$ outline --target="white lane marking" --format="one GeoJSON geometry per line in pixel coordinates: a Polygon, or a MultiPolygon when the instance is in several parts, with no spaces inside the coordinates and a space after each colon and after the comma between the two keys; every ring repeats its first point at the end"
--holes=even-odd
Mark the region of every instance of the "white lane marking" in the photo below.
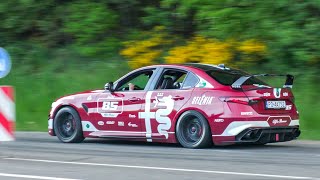
{"type": "Polygon", "coordinates": [[[28,179],[34,179],[49,180],[78,180],[76,179],[62,178],[54,177],[42,176],[28,175],[16,174],[0,173],[0,176],[7,177],[23,178],[28,179]]]}
{"type": "Polygon", "coordinates": [[[281,175],[267,174],[247,173],[236,172],[220,171],[201,170],[193,169],[173,168],[156,167],[148,166],[138,166],[128,165],[108,164],[94,163],[80,162],[60,161],[49,160],[35,159],[15,158],[4,158],[2,159],[11,160],[22,161],[41,162],[50,163],[65,164],[84,165],[93,166],[114,167],[126,168],[143,169],[159,170],[170,171],[191,172],[205,173],[216,174],[236,175],[249,176],[266,177],[273,178],[294,179],[299,179],[320,180],[320,178],[307,177],[295,176],[289,176],[281,175]]]}

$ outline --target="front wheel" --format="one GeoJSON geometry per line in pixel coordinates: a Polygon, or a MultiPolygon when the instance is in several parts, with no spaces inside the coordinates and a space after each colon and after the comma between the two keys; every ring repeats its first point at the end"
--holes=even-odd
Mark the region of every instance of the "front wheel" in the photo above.
{"type": "Polygon", "coordinates": [[[65,143],[73,143],[82,142],[84,139],[82,129],[81,121],[77,111],[70,107],[64,107],[58,111],[54,119],[54,131],[59,140],[65,143]]]}
{"type": "Polygon", "coordinates": [[[187,148],[203,148],[212,145],[212,141],[210,128],[208,123],[206,119],[203,115],[196,111],[186,111],[186,112],[182,114],[178,120],[176,128],[176,135],[178,140],[181,145],[187,148]]]}

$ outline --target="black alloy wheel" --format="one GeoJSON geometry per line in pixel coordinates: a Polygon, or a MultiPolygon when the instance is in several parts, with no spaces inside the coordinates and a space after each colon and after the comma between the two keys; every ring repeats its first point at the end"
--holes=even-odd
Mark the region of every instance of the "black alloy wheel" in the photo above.
{"type": "Polygon", "coordinates": [[[59,140],[65,143],[72,143],[81,142],[84,140],[80,118],[78,114],[73,108],[69,107],[65,107],[61,109],[60,109],[56,115],[54,119],[54,131],[59,140]]]}
{"type": "Polygon", "coordinates": [[[211,134],[210,128],[207,121],[204,116],[200,113],[196,111],[186,111],[186,112],[182,114],[178,120],[176,128],[176,135],[178,140],[181,145],[187,148],[203,148],[212,145],[211,134]]]}

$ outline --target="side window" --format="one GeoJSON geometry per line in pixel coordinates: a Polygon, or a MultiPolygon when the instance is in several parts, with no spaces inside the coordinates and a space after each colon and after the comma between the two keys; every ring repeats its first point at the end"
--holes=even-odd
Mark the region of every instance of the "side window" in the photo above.
{"type": "Polygon", "coordinates": [[[182,86],[182,89],[186,89],[195,87],[196,85],[199,81],[198,77],[196,77],[193,73],[189,73],[186,78],[182,86]]]}
{"type": "Polygon", "coordinates": [[[115,90],[120,91],[127,91],[140,90],[144,90],[150,79],[153,73],[153,70],[145,70],[147,71],[143,71],[136,74],[134,74],[121,81],[118,85],[117,89],[115,90]]]}
{"type": "Polygon", "coordinates": [[[181,89],[182,84],[187,74],[185,71],[170,69],[167,70],[166,69],[160,77],[155,89],[181,89]]]}

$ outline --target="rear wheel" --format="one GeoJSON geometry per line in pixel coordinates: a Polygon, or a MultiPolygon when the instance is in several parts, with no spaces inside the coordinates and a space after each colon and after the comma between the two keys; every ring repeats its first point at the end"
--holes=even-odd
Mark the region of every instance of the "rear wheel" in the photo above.
{"type": "Polygon", "coordinates": [[[212,145],[212,142],[210,129],[209,125],[207,121],[203,115],[196,111],[186,111],[186,112],[182,114],[178,120],[176,128],[176,135],[178,140],[181,145],[187,148],[203,148],[212,145]]]}
{"type": "Polygon", "coordinates": [[[77,112],[73,108],[69,107],[64,107],[58,111],[54,119],[54,131],[59,140],[65,143],[74,143],[81,142],[84,140],[80,118],[77,112]]]}

